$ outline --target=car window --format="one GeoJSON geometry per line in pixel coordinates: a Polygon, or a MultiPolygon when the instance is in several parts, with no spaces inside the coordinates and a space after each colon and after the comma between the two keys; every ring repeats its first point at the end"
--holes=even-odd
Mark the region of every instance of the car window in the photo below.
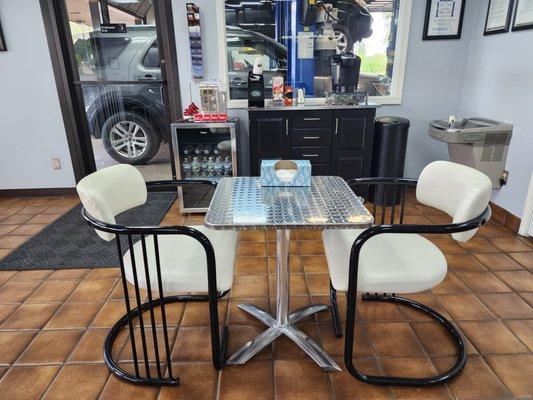
{"type": "Polygon", "coordinates": [[[159,68],[160,66],[160,60],[157,41],[152,44],[152,45],[148,50],[145,55],[142,62],[145,67],[152,68],[159,68]]]}
{"type": "Polygon", "coordinates": [[[228,64],[229,71],[239,71],[250,70],[253,66],[255,59],[259,57],[262,59],[263,67],[265,71],[275,70],[279,68],[282,58],[280,52],[276,47],[277,43],[271,43],[268,39],[261,36],[238,34],[240,35],[228,35],[227,40],[228,64]]]}

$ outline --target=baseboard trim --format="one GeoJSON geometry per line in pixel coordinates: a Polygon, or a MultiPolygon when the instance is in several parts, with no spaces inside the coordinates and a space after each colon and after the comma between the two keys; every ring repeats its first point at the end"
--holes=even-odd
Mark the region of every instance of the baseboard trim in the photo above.
{"type": "Polygon", "coordinates": [[[518,234],[519,229],[521,221],[521,219],[510,212],[499,206],[490,201],[490,205],[492,210],[492,214],[491,218],[502,225],[512,230],[513,232],[518,234]]]}
{"type": "Polygon", "coordinates": [[[22,197],[45,196],[68,196],[77,195],[76,190],[73,186],[72,188],[45,188],[23,189],[0,189],[0,197],[22,197]]]}

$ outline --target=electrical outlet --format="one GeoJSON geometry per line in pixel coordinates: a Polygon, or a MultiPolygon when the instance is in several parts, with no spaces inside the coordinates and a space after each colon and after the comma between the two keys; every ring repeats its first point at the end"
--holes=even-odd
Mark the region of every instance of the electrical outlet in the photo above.
{"type": "Polygon", "coordinates": [[[54,170],[60,170],[61,168],[61,163],[59,158],[52,158],[52,166],[54,170]]]}

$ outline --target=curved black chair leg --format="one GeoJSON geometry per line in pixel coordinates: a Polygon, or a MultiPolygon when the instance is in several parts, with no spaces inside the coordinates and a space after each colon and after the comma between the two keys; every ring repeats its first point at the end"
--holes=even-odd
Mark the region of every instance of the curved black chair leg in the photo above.
{"type": "Polygon", "coordinates": [[[337,293],[333,286],[330,280],[330,299],[332,318],[333,329],[336,337],[338,338],[342,338],[343,334],[340,317],[338,308],[337,299],[337,293]]]}
{"type": "MultiPolygon", "coordinates": [[[[151,309],[151,308],[178,302],[190,302],[194,301],[203,302],[208,302],[208,295],[178,295],[154,299],[141,304],[141,306],[130,310],[131,320],[127,312],[113,326],[110,330],[104,342],[104,361],[109,370],[118,377],[128,382],[148,386],[178,386],[180,382],[179,377],[172,376],[172,369],[167,366],[166,376],[164,377],[160,374],[156,377],[150,377],[149,368],[162,370],[160,362],[152,363],[147,363],[144,359],[141,363],[146,365],[146,376],[140,372],[140,366],[141,362],[137,359],[137,354],[135,340],[132,334],[132,326],[131,322],[141,314],[151,309]],[[120,367],[112,355],[114,344],[119,334],[124,328],[130,329],[130,339],[132,343],[132,351],[134,367],[134,373],[129,372],[120,367]]],[[[220,348],[215,351],[213,355],[214,363],[217,369],[221,369],[225,365],[227,343],[228,339],[228,328],[226,324],[222,328],[220,348]]],[[[170,363],[170,357],[166,320],[162,321],[164,333],[164,346],[167,352],[166,357],[167,364],[170,363]]],[[[217,300],[223,298],[229,291],[217,293],[217,300]]],[[[216,330],[218,335],[219,326],[211,326],[211,333],[213,338],[213,331],[216,330]]],[[[142,342],[143,352],[146,355],[146,343],[142,342]]]]}
{"type": "MultiPolygon", "coordinates": [[[[459,374],[465,366],[467,358],[466,349],[463,339],[457,329],[446,318],[436,311],[418,302],[398,296],[385,294],[367,294],[362,295],[362,301],[376,301],[391,302],[408,306],[426,314],[439,323],[447,332],[451,337],[457,348],[459,353],[457,360],[453,367],[441,374],[435,376],[424,378],[410,378],[377,376],[367,375],[357,370],[353,364],[352,357],[345,357],[345,363],[348,370],[354,377],[366,383],[377,385],[424,387],[442,384],[449,381],[459,374]]],[[[350,329],[352,334],[349,336],[353,339],[354,323],[351,327],[347,325],[346,330],[350,329]]]]}

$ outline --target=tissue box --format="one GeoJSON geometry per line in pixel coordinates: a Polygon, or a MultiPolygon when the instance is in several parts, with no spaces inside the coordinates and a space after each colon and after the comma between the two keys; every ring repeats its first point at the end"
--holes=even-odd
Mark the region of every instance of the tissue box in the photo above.
{"type": "Polygon", "coordinates": [[[261,163],[261,185],[264,186],[291,187],[300,187],[311,186],[311,164],[309,160],[263,160],[261,163]]]}

